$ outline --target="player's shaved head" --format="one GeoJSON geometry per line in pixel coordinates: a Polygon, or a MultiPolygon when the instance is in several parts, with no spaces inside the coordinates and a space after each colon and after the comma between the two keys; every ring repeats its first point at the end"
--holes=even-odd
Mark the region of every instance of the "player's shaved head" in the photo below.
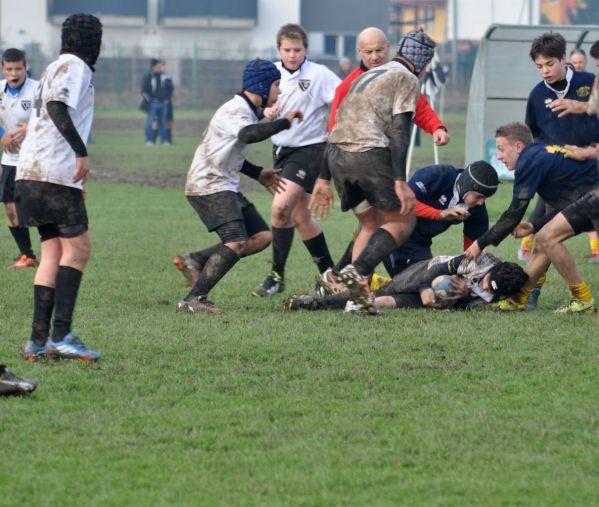
{"type": "Polygon", "coordinates": [[[359,33],[357,40],[357,51],[365,67],[368,69],[374,68],[387,63],[389,56],[389,43],[384,32],[378,28],[374,27],[368,27],[359,33]]]}
{"type": "Polygon", "coordinates": [[[389,44],[387,38],[385,34],[381,29],[374,27],[368,27],[360,32],[357,38],[357,44],[358,48],[361,46],[368,44],[380,44],[387,45],[389,44]]]}

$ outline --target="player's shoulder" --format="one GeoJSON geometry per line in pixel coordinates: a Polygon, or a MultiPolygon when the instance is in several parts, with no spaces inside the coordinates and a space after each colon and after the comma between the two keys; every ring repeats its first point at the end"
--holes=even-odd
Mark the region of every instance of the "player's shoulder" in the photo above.
{"type": "Polygon", "coordinates": [[[329,69],[326,65],[314,62],[312,60],[306,59],[304,63],[302,64],[301,73],[305,75],[310,75],[314,77],[319,77],[323,78],[332,79],[336,81],[341,82],[341,81],[337,75],[329,69]]]}

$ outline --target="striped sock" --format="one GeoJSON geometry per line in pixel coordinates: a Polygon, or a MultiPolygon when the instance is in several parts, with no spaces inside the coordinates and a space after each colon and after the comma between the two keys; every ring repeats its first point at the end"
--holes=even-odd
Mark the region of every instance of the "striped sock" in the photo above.
{"type": "Polygon", "coordinates": [[[520,292],[512,296],[512,300],[516,303],[519,304],[524,305],[527,303],[530,292],[531,294],[531,289],[523,288],[520,292]]]}
{"type": "Polygon", "coordinates": [[[535,285],[535,288],[542,288],[544,285],[546,281],[547,272],[545,272],[539,277],[535,285]]]}
{"type": "Polygon", "coordinates": [[[534,244],[534,236],[531,235],[526,237],[521,240],[521,247],[524,252],[528,252],[528,253],[532,251],[534,244]]]}

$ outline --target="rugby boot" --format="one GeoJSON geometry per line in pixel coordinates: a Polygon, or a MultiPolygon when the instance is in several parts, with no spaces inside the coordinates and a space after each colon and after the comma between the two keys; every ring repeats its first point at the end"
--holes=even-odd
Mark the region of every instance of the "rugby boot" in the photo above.
{"type": "Polygon", "coordinates": [[[541,293],[541,289],[540,287],[536,287],[531,290],[531,291],[528,297],[527,303],[526,306],[526,310],[532,310],[536,308],[538,304],[538,301],[541,293]]]}
{"type": "Polygon", "coordinates": [[[25,345],[22,351],[22,356],[25,360],[32,361],[37,361],[45,356],[46,349],[46,345],[39,345],[35,344],[32,340],[28,340],[25,345]]]}
{"type": "Polygon", "coordinates": [[[265,279],[262,283],[253,290],[251,294],[256,297],[270,297],[282,292],[285,290],[285,285],[282,276],[273,270],[265,279]]]}
{"type": "Polygon", "coordinates": [[[554,313],[561,314],[589,313],[593,313],[595,311],[594,300],[588,302],[577,299],[572,298],[569,302],[555,310],[554,309],[554,313]]]}
{"type": "Polygon", "coordinates": [[[376,316],[381,314],[380,310],[374,306],[374,303],[370,306],[368,308],[364,308],[363,306],[356,303],[354,301],[348,300],[343,311],[347,314],[361,315],[370,316],[376,316]]]}
{"type": "Polygon", "coordinates": [[[173,258],[173,264],[177,267],[184,277],[189,287],[193,286],[199,278],[201,271],[199,264],[192,258],[190,253],[184,253],[177,256],[173,258]]]}
{"type": "Polygon", "coordinates": [[[329,268],[321,274],[316,277],[316,291],[319,296],[322,296],[336,294],[340,294],[346,292],[347,288],[341,283],[337,275],[336,276],[331,268],[329,268]]]}
{"type": "Polygon", "coordinates": [[[40,262],[35,258],[29,257],[24,254],[17,258],[14,263],[9,266],[9,269],[15,269],[34,268],[38,266],[40,262]]]}
{"type": "Polygon", "coordinates": [[[97,361],[100,357],[100,353],[87,348],[81,339],[71,331],[60,341],[55,342],[50,338],[47,343],[46,346],[45,356],[48,357],[60,359],[71,359],[83,361],[97,361]]]}
{"type": "Polygon", "coordinates": [[[186,300],[182,300],[178,303],[176,311],[180,313],[190,313],[194,314],[201,313],[207,313],[216,314],[220,315],[226,313],[219,308],[215,306],[215,304],[207,299],[206,296],[199,296],[188,301],[186,300]]]}
{"type": "Polygon", "coordinates": [[[340,281],[348,290],[354,303],[361,307],[364,310],[368,312],[370,308],[374,306],[374,302],[370,288],[368,277],[359,274],[356,269],[351,263],[340,271],[339,276],[340,281]]]}
{"type": "Polygon", "coordinates": [[[589,255],[586,262],[589,264],[595,264],[599,265],[599,251],[598,253],[594,253],[589,255]]]}
{"type": "Polygon", "coordinates": [[[26,395],[31,393],[37,388],[37,382],[34,380],[20,378],[14,374],[3,365],[0,365],[0,395],[26,395]]]}

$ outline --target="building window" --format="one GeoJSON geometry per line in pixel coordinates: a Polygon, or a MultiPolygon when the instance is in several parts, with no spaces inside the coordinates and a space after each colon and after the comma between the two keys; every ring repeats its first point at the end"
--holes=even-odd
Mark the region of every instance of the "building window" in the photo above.
{"type": "Polygon", "coordinates": [[[325,35],[324,38],[324,53],[327,55],[336,55],[337,53],[337,36],[335,35],[325,35]]]}
{"type": "Polygon", "coordinates": [[[344,44],[343,51],[343,55],[349,58],[353,61],[356,56],[357,37],[354,35],[347,35],[343,37],[344,44]]]}

